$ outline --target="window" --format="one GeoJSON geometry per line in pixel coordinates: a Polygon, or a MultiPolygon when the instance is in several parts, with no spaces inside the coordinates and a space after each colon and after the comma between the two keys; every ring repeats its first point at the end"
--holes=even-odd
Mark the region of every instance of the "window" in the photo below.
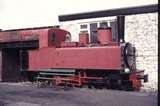
{"type": "Polygon", "coordinates": [[[84,33],[88,33],[88,24],[81,24],[80,27],[79,32],[81,33],[86,32],[84,33]]]}
{"type": "Polygon", "coordinates": [[[83,29],[87,29],[87,24],[84,24],[79,26],[81,27],[79,28],[83,29]]]}
{"type": "Polygon", "coordinates": [[[101,28],[105,28],[109,27],[108,22],[100,22],[99,25],[101,28]]]}

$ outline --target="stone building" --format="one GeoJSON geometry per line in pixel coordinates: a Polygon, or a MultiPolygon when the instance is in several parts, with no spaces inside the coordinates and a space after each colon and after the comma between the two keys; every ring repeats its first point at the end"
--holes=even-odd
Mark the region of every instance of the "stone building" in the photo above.
{"type": "Polygon", "coordinates": [[[130,42],[135,45],[135,46],[137,50],[137,68],[141,69],[145,69],[147,74],[149,75],[149,82],[145,84],[144,84],[146,88],[152,89],[154,90],[158,88],[158,13],[147,13],[149,14],[144,14],[127,16],[126,18],[125,33],[125,37],[126,41],[130,42]]]}
{"type": "Polygon", "coordinates": [[[71,32],[72,37],[72,41],[78,41],[80,32],[86,31],[89,33],[90,37],[90,42],[95,42],[94,38],[95,34],[94,32],[97,28],[102,26],[105,25],[112,28],[113,30],[112,34],[113,36],[113,40],[117,40],[117,31],[116,16],[121,14],[125,16],[125,23],[124,21],[125,26],[124,30],[125,34],[125,41],[134,44],[136,48],[136,56],[137,68],[140,69],[144,69],[147,74],[149,75],[149,79],[148,83],[145,83],[143,88],[146,89],[153,90],[157,90],[158,88],[158,26],[158,6],[156,5],[148,5],[150,6],[134,7],[121,9],[111,10],[101,11],[90,13],[75,14],[65,15],[59,16],[59,20],[62,22],[60,24],[61,28],[65,29],[71,32]],[[111,12],[112,13],[107,15],[107,12],[111,12]],[[97,15],[96,19],[94,16],[92,16],[96,14],[97,15]],[[103,13],[104,11],[104,14],[100,14],[98,13],[103,13]],[[91,15],[92,18],[90,18],[91,15]],[[105,16],[103,15],[106,14],[105,16]]]}

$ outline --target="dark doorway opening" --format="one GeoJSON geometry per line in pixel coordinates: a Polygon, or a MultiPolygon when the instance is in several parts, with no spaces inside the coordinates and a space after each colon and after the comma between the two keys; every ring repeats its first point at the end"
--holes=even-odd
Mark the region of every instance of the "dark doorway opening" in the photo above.
{"type": "Polygon", "coordinates": [[[20,78],[20,70],[19,72],[20,66],[20,60],[19,56],[20,54],[18,49],[3,49],[0,51],[1,53],[0,52],[1,58],[1,70],[0,68],[1,74],[1,78],[0,80],[3,81],[9,81],[14,82],[19,80],[20,78]]]}
{"type": "Polygon", "coordinates": [[[34,49],[38,48],[38,41],[31,41],[27,42],[14,42],[0,43],[0,81],[2,81],[7,82],[5,81],[11,82],[24,81],[29,80],[28,76],[29,76],[27,69],[28,69],[28,50],[34,49]]]}

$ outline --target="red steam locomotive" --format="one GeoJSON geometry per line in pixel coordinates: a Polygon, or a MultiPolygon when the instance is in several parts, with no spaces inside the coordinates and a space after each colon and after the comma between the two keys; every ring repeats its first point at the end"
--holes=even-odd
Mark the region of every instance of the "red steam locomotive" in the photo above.
{"type": "Polygon", "coordinates": [[[28,71],[34,71],[39,73],[37,79],[41,80],[50,80],[53,84],[58,85],[66,85],[82,87],[82,86],[87,85],[88,87],[103,88],[101,87],[111,88],[126,89],[135,90],[139,90],[141,83],[141,79],[144,79],[144,82],[146,82],[147,78],[143,70],[136,70],[135,52],[135,48],[129,43],[112,42],[112,37],[111,28],[97,28],[97,34],[98,42],[93,44],[94,43],[89,43],[89,35],[86,33],[79,33],[79,42],[70,42],[71,37],[70,33],[64,30],[58,28],[47,29],[43,30],[39,36],[39,49],[29,51],[29,67],[28,71]]]}
{"type": "Polygon", "coordinates": [[[79,33],[79,42],[71,42],[71,36],[70,32],[63,30],[59,28],[39,28],[35,29],[29,29],[5,31],[0,31],[0,42],[7,42],[20,41],[22,42],[34,40],[39,40],[39,45],[37,49],[31,50],[27,50],[28,54],[28,66],[26,72],[33,75],[30,77],[36,77],[37,82],[46,82],[46,81],[55,85],[65,85],[81,87],[87,85],[90,89],[91,87],[100,88],[113,88],[127,90],[127,89],[132,90],[139,90],[141,85],[141,80],[147,81],[147,75],[144,75],[144,70],[138,70],[136,67],[135,47],[133,47],[130,43],[122,42],[112,42],[112,28],[97,28],[97,35],[98,43],[89,43],[89,37],[88,33],[79,33]]]}

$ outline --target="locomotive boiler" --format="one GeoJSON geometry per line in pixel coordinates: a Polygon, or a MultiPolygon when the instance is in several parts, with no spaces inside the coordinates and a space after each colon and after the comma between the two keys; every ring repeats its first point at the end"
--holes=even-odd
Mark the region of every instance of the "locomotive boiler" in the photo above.
{"type": "Polygon", "coordinates": [[[34,50],[29,50],[28,63],[29,66],[27,70],[29,72],[36,73],[34,77],[36,77],[37,81],[43,82],[47,81],[55,85],[65,85],[81,87],[86,86],[90,88],[94,87],[97,88],[113,88],[127,90],[139,90],[142,84],[141,80],[147,81],[147,75],[144,75],[144,70],[138,70],[136,67],[136,59],[135,52],[136,52],[135,48],[132,44],[125,42],[112,42],[112,28],[97,28],[97,43],[89,43],[89,33],[79,33],[79,42],[71,42],[71,36],[70,32],[63,30],[59,28],[50,28],[42,31],[39,35],[39,48],[34,50]]]}

